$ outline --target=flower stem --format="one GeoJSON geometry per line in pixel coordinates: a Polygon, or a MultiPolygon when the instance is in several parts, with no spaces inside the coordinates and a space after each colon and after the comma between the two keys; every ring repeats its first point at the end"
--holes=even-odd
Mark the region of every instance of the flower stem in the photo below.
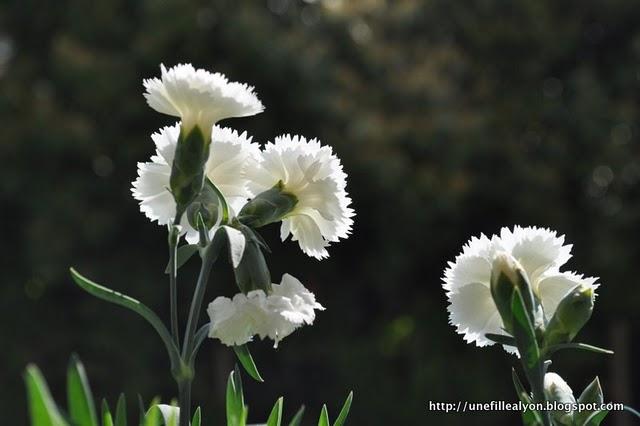
{"type": "Polygon", "coordinates": [[[170,316],[171,332],[174,342],[178,348],[180,348],[177,303],[177,251],[179,235],[179,230],[176,224],[180,221],[182,215],[176,215],[176,219],[170,228],[168,242],[169,248],[170,278],[170,316]]]}
{"type": "Polygon", "coordinates": [[[179,426],[189,426],[190,418],[191,391],[191,385],[192,381],[190,380],[185,380],[178,383],[179,391],[179,401],[178,401],[180,409],[179,422],[179,426]]]}
{"type": "Polygon", "coordinates": [[[191,385],[195,367],[191,364],[193,359],[192,354],[195,345],[196,329],[207,284],[212,267],[218,255],[219,247],[213,240],[206,248],[194,294],[192,299],[183,342],[181,360],[187,364],[183,366],[187,370],[176,378],[179,390],[180,426],[188,426],[191,412],[191,385]]]}
{"type": "Polygon", "coordinates": [[[191,303],[184,339],[184,344],[182,348],[182,358],[187,360],[193,349],[194,339],[198,320],[209,276],[214,262],[218,254],[218,247],[212,242],[205,250],[205,254],[203,260],[195,291],[191,303]]]}
{"type": "MultiPolygon", "coordinates": [[[[533,371],[529,371],[523,363],[530,384],[534,402],[538,404],[546,404],[546,397],[544,393],[544,389],[545,363],[544,358],[540,358],[533,371]]],[[[543,409],[538,411],[542,418],[544,426],[552,426],[549,410],[543,409]]]]}

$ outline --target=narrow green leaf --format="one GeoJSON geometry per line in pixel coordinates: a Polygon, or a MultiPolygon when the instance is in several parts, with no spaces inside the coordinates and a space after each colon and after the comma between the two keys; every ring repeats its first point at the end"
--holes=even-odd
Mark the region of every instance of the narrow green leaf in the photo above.
{"type": "Polygon", "coordinates": [[[247,345],[235,346],[233,347],[238,359],[244,368],[247,373],[254,379],[259,382],[264,382],[264,381],[260,374],[254,361],[247,345]]]}
{"type": "Polygon", "coordinates": [[[162,415],[160,411],[156,406],[160,403],[160,399],[156,396],[149,405],[149,408],[145,415],[143,426],[160,426],[161,424],[162,415]]]}
{"type": "MultiPolygon", "coordinates": [[[[578,403],[587,404],[600,404],[604,401],[602,389],[598,377],[596,377],[582,392],[577,401],[578,403]]],[[[588,424],[588,419],[595,413],[600,410],[583,410],[581,411],[576,411],[574,415],[575,423],[578,425],[584,425],[588,424]]]]}
{"type": "Polygon", "coordinates": [[[546,352],[549,356],[554,353],[560,350],[567,349],[575,349],[588,351],[602,354],[613,355],[614,351],[583,343],[567,343],[561,344],[553,345],[547,348],[546,352]]]}
{"type": "Polygon", "coordinates": [[[325,403],[322,408],[318,423],[318,426],[330,426],[330,422],[327,408],[325,403]]]}
{"type": "Polygon", "coordinates": [[[116,408],[115,421],[115,426],[127,426],[126,399],[124,394],[120,394],[117,404],[116,408]]]}
{"type": "Polygon", "coordinates": [[[201,424],[201,408],[199,407],[197,407],[195,411],[192,419],[191,426],[200,426],[201,424]]]}
{"type": "Polygon", "coordinates": [[[73,354],[70,360],[67,372],[67,392],[68,406],[70,418],[77,426],[98,426],[98,422],[93,397],[85,370],[77,355],[73,354]]]}
{"type": "Polygon", "coordinates": [[[578,399],[578,403],[593,403],[600,404],[604,402],[603,393],[598,377],[595,377],[593,381],[587,386],[581,394],[578,399]]]}
{"type": "Polygon", "coordinates": [[[640,412],[637,411],[633,408],[629,406],[625,405],[624,404],[623,409],[626,411],[634,415],[639,418],[640,418],[640,412]]]}
{"type": "Polygon", "coordinates": [[[227,426],[245,426],[246,418],[246,409],[244,405],[244,400],[241,377],[236,366],[236,369],[231,372],[227,383],[226,400],[227,422],[227,426]]]}
{"type": "Polygon", "coordinates": [[[141,426],[144,425],[145,411],[146,413],[145,405],[141,395],[139,393],[137,396],[139,412],[139,423],[141,426]]]}
{"type": "Polygon", "coordinates": [[[515,389],[518,397],[523,403],[528,404],[532,402],[531,398],[529,394],[525,389],[514,368],[512,368],[512,378],[515,389]]]}
{"type": "MultiPolygon", "coordinates": [[[[196,244],[186,244],[178,247],[176,257],[176,270],[185,264],[198,250],[199,246],[196,244]]],[[[167,264],[165,271],[166,275],[170,273],[170,264],[167,264]]]]}
{"type": "Polygon", "coordinates": [[[195,334],[194,339],[193,350],[189,359],[188,364],[193,366],[196,358],[202,344],[208,336],[210,329],[210,323],[207,323],[202,326],[198,330],[195,334]]]}
{"type": "Polygon", "coordinates": [[[502,345],[512,346],[516,346],[516,342],[514,338],[512,336],[499,334],[488,333],[484,335],[486,336],[485,337],[492,341],[502,345]]]}
{"type": "Polygon", "coordinates": [[[536,339],[535,332],[532,320],[526,309],[525,304],[519,289],[515,288],[512,298],[513,329],[519,352],[521,357],[528,369],[533,369],[536,365],[540,357],[540,350],[536,339]]]}
{"type": "Polygon", "coordinates": [[[29,365],[26,370],[24,377],[27,389],[29,410],[32,426],[66,426],[67,424],[64,420],[51,396],[50,392],[45,380],[40,371],[35,365],[29,365]]]}
{"type": "Polygon", "coordinates": [[[280,397],[276,402],[268,418],[266,426],[280,426],[282,419],[283,401],[283,397],[280,397]]]}
{"type": "MultiPolygon", "coordinates": [[[[525,389],[520,379],[519,378],[515,369],[512,369],[512,378],[513,382],[518,398],[525,404],[530,404],[533,402],[529,394],[525,389]]],[[[538,412],[527,409],[522,414],[523,423],[527,426],[539,425],[543,425],[542,418],[538,412]]]]}
{"type": "Polygon", "coordinates": [[[103,398],[101,406],[101,410],[102,426],[114,426],[113,419],[107,402],[105,398],[104,400],[103,398]]]}
{"type": "Polygon", "coordinates": [[[298,410],[295,415],[290,422],[288,426],[300,426],[305,411],[305,407],[303,404],[298,410]]]}
{"type": "Polygon", "coordinates": [[[601,410],[595,412],[591,414],[583,424],[577,423],[576,422],[577,425],[590,426],[599,426],[604,419],[605,419],[609,412],[608,410],[601,410]]]}
{"type": "Polygon", "coordinates": [[[349,413],[351,406],[353,398],[353,391],[351,391],[346,399],[340,412],[338,417],[334,423],[334,426],[342,426],[344,425],[349,413]]]}
{"type": "Polygon", "coordinates": [[[125,295],[95,283],[79,274],[75,269],[70,268],[71,275],[76,284],[89,293],[100,299],[125,307],[137,313],[149,322],[159,335],[166,347],[171,361],[172,367],[179,365],[180,359],[180,355],[171,335],[163,323],[153,311],[137,300],[125,295]]]}

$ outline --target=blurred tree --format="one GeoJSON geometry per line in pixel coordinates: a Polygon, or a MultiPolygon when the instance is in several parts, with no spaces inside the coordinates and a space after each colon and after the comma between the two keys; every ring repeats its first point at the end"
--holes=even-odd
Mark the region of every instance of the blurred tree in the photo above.
{"type": "MultiPolygon", "coordinates": [[[[87,274],[156,306],[166,306],[167,286],[162,271],[166,258],[164,230],[146,221],[128,192],[137,161],[145,161],[153,150],[148,134],[171,121],[149,111],[141,95],[141,79],[158,74],[158,63],[190,62],[254,85],[268,110],[257,118],[228,121],[229,126],[247,130],[262,142],[284,132],[299,133],[331,143],[343,160],[357,214],[353,237],[331,249],[331,258],[321,263],[305,258],[292,243],[284,247],[272,275],[290,272],[302,278],[328,308],[313,327],[288,340],[275,352],[265,343],[253,345],[267,383],[247,385],[253,415],[266,414],[275,396],[286,394],[289,411],[303,401],[316,408],[330,394],[335,406],[350,387],[356,390],[352,424],[463,424],[469,417],[427,411],[428,401],[516,399],[511,388],[507,355],[497,348],[479,350],[464,343],[449,325],[439,276],[469,236],[496,232],[505,224],[541,225],[557,229],[575,244],[574,269],[600,276],[603,284],[586,340],[607,345],[610,324],[622,324],[628,331],[627,359],[637,359],[639,335],[637,266],[640,204],[638,185],[640,173],[638,90],[640,82],[640,3],[630,0],[593,1],[409,0],[128,1],[124,0],[62,1],[10,0],[0,3],[0,116],[2,120],[0,198],[5,222],[0,293],[2,352],[0,411],[19,424],[27,424],[20,372],[32,360],[46,371],[54,392],[63,399],[63,369],[70,352],[79,351],[97,390],[113,400],[119,391],[172,398],[173,388],[160,344],[137,317],[84,295],[70,284],[66,267],[76,265],[87,274]]],[[[193,397],[204,405],[209,425],[222,420],[221,388],[234,360],[227,350],[212,343],[202,357],[193,397]]],[[[570,383],[582,388],[596,373],[602,377],[607,397],[638,405],[639,373],[622,364],[617,370],[628,377],[632,394],[615,394],[602,359],[588,354],[559,359],[570,383]]],[[[515,417],[505,413],[480,413],[474,424],[513,424],[515,417]]],[[[217,274],[209,292],[233,292],[229,275],[217,274]]]]}

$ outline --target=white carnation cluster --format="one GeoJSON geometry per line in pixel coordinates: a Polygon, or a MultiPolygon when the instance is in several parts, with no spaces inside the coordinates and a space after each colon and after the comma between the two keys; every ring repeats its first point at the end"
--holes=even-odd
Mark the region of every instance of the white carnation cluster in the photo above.
{"type": "MultiPolygon", "coordinates": [[[[149,105],[159,112],[180,118],[181,122],[161,129],[151,136],[157,151],[148,162],[138,163],[138,176],[131,186],[133,195],[140,205],[140,209],[150,220],[162,225],[171,225],[175,219],[177,207],[171,188],[172,168],[182,133],[197,126],[207,140],[211,129],[208,156],[204,170],[205,179],[213,185],[229,207],[229,222],[215,224],[210,231],[211,237],[221,225],[229,225],[249,201],[277,186],[295,199],[295,205],[281,220],[281,237],[283,242],[290,234],[305,254],[320,259],[328,257],[328,244],[348,237],[351,231],[354,213],[346,188],[346,175],[338,158],[330,147],[321,145],[317,139],[308,140],[300,136],[283,135],[261,148],[248,134],[215,125],[221,119],[254,115],[263,111],[264,107],[250,86],[228,80],[224,75],[195,68],[188,64],[181,64],[168,69],[161,65],[161,77],[144,80],[145,97],[149,105]]],[[[242,345],[256,336],[273,339],[276,344],[300,326],[313,323],[316,310],[324,309],[297,279],[285,273],[280,284],[273,284],[268,292],[258,290],[238,294],[231,299],[218,296],[209,306],[208,311],[211,321],[210,335],[229,345],[242,345]]],[[[182,215],[180,229],[189,244],[198,243],[200,236],[186,215],[182,215]]],[[[240,259],[235,259],[234,267],[238,266],[240,259]]]]}
{"type": "Polygon", "coordinates": [[[503,227],[499,235],[474,237],[464,246],[462,251],[444,272],[443,285],[450,303],[448,307],[450,323],[456,327],[458,333],[463,335],[466,342],[473,342],[480,347],[494,344],[485,334],[504,334],[502,320],[491,294],[490,285],[492,267],[497,256],[509,256],[519,263],[526,274],[536,298],[541,302],[546,318],[551,319],[559,303],[572,289],[579,285],[590,287],[595,290],[598,286],[596,278],[582,276],[574,272],[564,272],[559,269],[570,259],[572,245],[564,245],[564,236],[557,236],[556,232],[544,228],[515,226],[513,230],[503,227]]]}

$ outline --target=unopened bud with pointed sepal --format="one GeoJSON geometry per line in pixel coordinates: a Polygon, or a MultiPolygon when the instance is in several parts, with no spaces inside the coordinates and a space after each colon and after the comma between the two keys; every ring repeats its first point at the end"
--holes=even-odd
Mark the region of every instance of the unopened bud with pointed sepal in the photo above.
{"type": "Polygon", "coordinates": [[[211,131],[201,129],[198,125],[188,128],[183,124],[181,127],[172,167],[170,179],[170,188],[177,205],[178,212],[184,212],[191,203],[197,198],[201,191],[204,183],[204,168],[209,156],[209,150],[211,139],[211,131]]]}
{"type": "Polygon", "coordinates": [[[603,392],[598,377],[596,377],[584,390],[577,400],[578,404],[582,404],[581,410],[575,413],[574,418],[574,423],[578,425],[584,425],[589,418],[596,410],[592,409],[600,406],[604,401],[603,392]]]}
{"type": "Polygon", "coordinates": [[[569,385],[556,373],[549,372],[544,375],[544,391],[547,401],[556,403],[560,407],[565,408],[560,410],[551,411],[551,415],[556,424],[563,425],[573,425],[573,419],[574,415],[572,407],[576,402],[573,392],[569,385]]]}
{"type": "Polygon", "coordinates": [[[524,270],[515,258],[507,253],[502,252],[497,254],[494,259],[492,266],[491,277],[491,293],[495,304],[502,319],[505,330],[512,334],[513,330],[512,300],[515,288],[520,290],[525,307],[530,314],[533,321],[538,316],[536,313],[539,304],[535,299],[530,285],[524,270]]]}
{"type": "Polygon", "coordinates": [[[553,316],[547,325],[545,333],[545,345],[548,347],[553,345],[571,342],[590,318],[593,310],[595,296],[594,287],[590,285],[580,284],[572,289],[560,302],[553,316]]]}
{"type": "Polygon", "coordinates": [[[295,195],[285,191],[282,181],[279,181],[275,186],[270,189],[259,194],[247,203],[239,213],[238,218],[243,224],[256,228],[282,220],[288,214],[293,211],[298,201],[295,195]]]}
{"type": "Polygon", "coordinates": [[[219,197],[212,185],[208,180],[206,180],[200,193],[192,203],[188,207],[186,212],[189,223],[194,229],[199,229],[198,224],[198,215],[200,215],[207,229],[210,229],[221,221],[222,209],[219,197]]]}
{"type": "Polygon", "coordinates": [[[271,276],[262,250],[264,246],[261,239],[255,233],[252,229],[239,223],[239,229],[245,237],[246,244],[242,258],[239,264],[234,270],[235,279],[238,286],[241,291],[246,294],[253,290],[262,290],[269,294],[271,290],[271,276]]]}

